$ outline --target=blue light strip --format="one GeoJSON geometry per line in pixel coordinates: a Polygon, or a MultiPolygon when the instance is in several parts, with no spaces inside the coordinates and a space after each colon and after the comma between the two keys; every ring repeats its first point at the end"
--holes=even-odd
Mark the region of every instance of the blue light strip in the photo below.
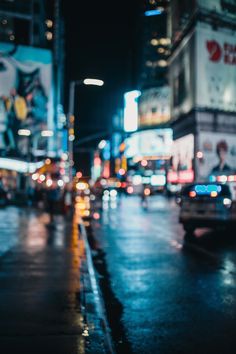
{"type": "Polygon", "coordinates": [[[163,11],[161,10],[150,10],[148,11],[147,11],[144,13],[146,17],[147,16],[154,16],[162,14],[163,11]]]}
{"type": "Polygon", "coordinates": [[[222,189],[222,187],[218,185],[196,185],[194,188],[195,192],[199,195],[208,195],[212,193],[213,192],[220,193],[222,189]]]}

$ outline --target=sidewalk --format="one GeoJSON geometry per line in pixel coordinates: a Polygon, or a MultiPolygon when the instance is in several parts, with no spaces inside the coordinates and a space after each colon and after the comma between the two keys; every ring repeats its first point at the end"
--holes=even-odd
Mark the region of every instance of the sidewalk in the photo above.
{"type": "Polygon", "coordinates": [[[78,218],[71,221],[57,215],[55,227],[48,227],[48,214],[35,210],[10,207],[0,210],[0,311],[0,337],[1,353],[10,354],[17,352],[26,354],[49,353],[75,354],[86,353],[101,354],[110,352],[107,339],[107,335],[98,305],[97,295],[94,291],[94,280],[91,276],[91,264],[88,265],[86,238],[86,233],[82,235],[77,224],[78,218]]]}

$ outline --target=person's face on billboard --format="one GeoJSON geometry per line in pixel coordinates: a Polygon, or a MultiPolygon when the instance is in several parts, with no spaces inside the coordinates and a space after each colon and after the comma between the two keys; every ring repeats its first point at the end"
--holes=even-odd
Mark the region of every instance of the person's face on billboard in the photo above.
{"type": "Polygon", "coordinates": [[[225,162],[227,154],[227,151],[225,149],[221,148],[222,149],[219,149],[218,153],[219,159],[221,163],[224,162],[225,162]]]}

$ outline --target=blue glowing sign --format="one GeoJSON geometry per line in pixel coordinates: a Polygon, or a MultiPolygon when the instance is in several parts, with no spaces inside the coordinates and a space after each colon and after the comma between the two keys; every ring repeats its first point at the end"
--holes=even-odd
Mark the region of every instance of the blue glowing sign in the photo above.
{"type": "Polygon", "coordinates": [[[147,15],[147,17],[150,16],[154,16],[162,14],[163,11],[161,10],[155,9],[157,10],[149,10],[144,13],[146,17],[147,15]]]}

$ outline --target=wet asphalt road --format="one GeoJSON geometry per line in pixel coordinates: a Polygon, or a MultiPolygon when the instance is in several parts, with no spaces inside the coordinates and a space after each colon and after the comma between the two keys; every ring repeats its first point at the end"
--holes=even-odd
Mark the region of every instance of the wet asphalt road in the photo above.
{"type": "Polygon", "coordinates": [[[105,301],[108,319],[112,327],[113,336],[118,354],[127,352],[141,354],[152,353],[171,354],[176,353],[227,354],[236,353],[236,235],[227,235],[223,232],[212,232],[208,230],[196,230],[196,240],[189,242],[184,242],[184,231],[178,221],[178,208],[173,200],[169,200],[162,196],[156,196],[151,199],[148,210],[142,210],[138,197],[124,197],[117,209],[114,202],[112,208],[105,205],[105,210],[101,211],[99,220],[93,220],[89,235],[90,243],[93,249],[94,261],[99,277],[105,301]]]}
{"type": "Polygon", "coordinates": [[[78,233],[71,223],[58,216],[55,228],[47,228],[48,215],[45,213],[11,207],[0,209],[0,350],[2,354],[22,353],[26,354],[49,353],[73,354],[84,353],[84,343],[82,335],[82,318],[79,303],[80,279],[79,268],[81,257],[78,245],[78,233]]]}

